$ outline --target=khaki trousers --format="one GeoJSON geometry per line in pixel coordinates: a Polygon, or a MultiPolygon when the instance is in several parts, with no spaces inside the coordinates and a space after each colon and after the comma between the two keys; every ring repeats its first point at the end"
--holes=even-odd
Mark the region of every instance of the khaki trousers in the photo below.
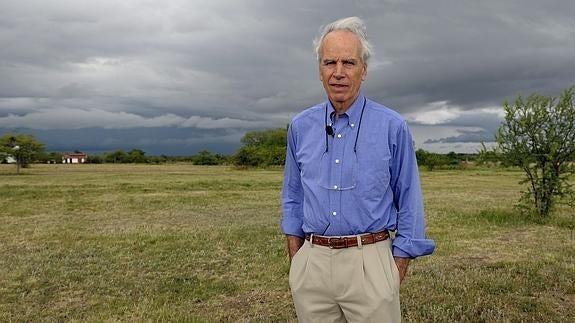
{"type": "Polygon", "coordinates": [[[289,276],[289,282],[295,307],[299,322],[401,322],[399,295],[400,282],[398,269],[395,264],[391,250],[391,240],[387,239],[378,243],[367,245],[342,249],[332,249],[311,244],[306,240],[304,244],[292,259],[289,276]]]}

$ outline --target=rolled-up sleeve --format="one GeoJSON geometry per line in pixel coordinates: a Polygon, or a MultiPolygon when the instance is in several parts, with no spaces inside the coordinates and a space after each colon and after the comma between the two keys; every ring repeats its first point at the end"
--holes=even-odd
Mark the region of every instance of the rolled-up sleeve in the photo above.
{"type": "Polygon", "coordinates": [[[300,169],[296,157],[296,132],[293,122],[288,129],[287,140],[287,147],[283,186],[282,189],[282,215],[281,228],[283,233],[287,235],[291,235],[303,237],[304,233],[302,229],[303,219],[303,201],[304,197],[300,174],[300,169]]]}
{"type": "Polygon", "coordinates": [[[435,247],[434,241],[425,237],[425,218],[422,195],[417,164],[412,137],[404,120],[399,128],[393,144],[391,171],[391,183],[394,194],[394,205],[397,211],[397,223],[396,234],[393,244],[393,255],[398,257],[413,258],[430,254],[434,251],[435,247]]]}

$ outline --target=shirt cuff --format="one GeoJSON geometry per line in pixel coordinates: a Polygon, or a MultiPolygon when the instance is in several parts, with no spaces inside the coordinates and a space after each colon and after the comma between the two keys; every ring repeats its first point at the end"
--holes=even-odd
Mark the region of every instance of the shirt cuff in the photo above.
{"type": "Polygon", "coordinates": [[[393,241],[393,253],[394,257],[411,258],[411,259],[426,255],[433,253],[435,246],[435,242],[430,239],[412,239],[401,237],[396,237],[393,241]]]}
{"type": "Polygon", "coordinates": [[[305,236],[305,234],[302,228],[302,221],[292,219],[285,217],[282,220],[281,227],[282,231],[285,235],[289,235],[298,236],[302,238],[306,237],[305,236]]]}

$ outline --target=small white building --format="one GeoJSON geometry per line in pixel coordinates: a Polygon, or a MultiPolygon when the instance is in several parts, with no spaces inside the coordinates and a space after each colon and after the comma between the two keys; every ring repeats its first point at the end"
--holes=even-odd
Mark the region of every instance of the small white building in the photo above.
{"type": "Polygon", "coordinates": [[[14,164],[18,162],[17,161],[12,155],[3,155],[5,156],[0,155],[0,163],[14,164]]]}
{"type": "Polygon", "coordinates": [[[71,153],[67,154],[62,155],[62,163],[65,164],[78,164],[85,163],[87,160],[87,154],[83,153],[71,153]]]}

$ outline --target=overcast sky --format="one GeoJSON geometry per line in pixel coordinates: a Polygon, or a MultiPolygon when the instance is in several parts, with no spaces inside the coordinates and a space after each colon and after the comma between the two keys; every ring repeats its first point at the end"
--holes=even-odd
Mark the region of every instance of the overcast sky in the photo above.
{"type": "Polygon", "coordinates": [[[366,23],[375,51],[363,89],[364,95],[396,110],[408,120],[418,148],[442,152],[474,152],[480,140],[490,141],[503,116],[502,102],[533,91],[554,96],[575,83],[575,1],[557,0],[476,1],[454,0],[389,1],[353,0],[344,1],[138,0],[0,0],[0,134],[15,131],[33,134],[46,144],[49,151],[79,150],[93,152],[140,148],[149,154],[193,154],[202,149],[228,154],[237,150],[244,132],[285,126],[300,111],[326,99],[319,78],[312,43],[322,25],[346,16],[360,16],[366,23]]]}

